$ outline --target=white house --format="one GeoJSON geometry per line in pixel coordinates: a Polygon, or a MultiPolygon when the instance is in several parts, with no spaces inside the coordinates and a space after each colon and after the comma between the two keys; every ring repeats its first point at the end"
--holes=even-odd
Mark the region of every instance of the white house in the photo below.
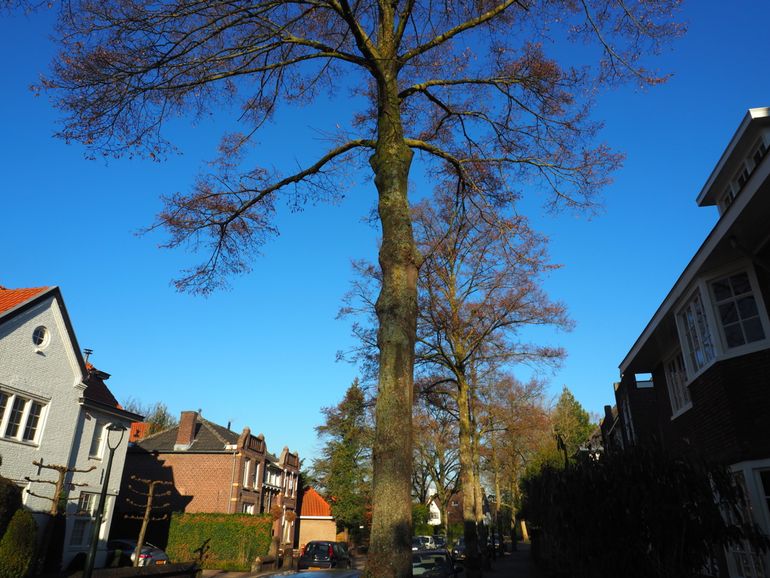
{"type": "MultiPolygon", "coordinates": [[[[63,564],[64,568],[77,553],[87,550],[98,496],[101,489],[107,459],[107,426],[126,426],[142,417],[122,410],[103,382],[107,376],[86,363],[82,356],[59,289],[55,286],[12,290],[0,286],[0,460],[0,475],[13,480],[24,489],[24,505],[34,513],[39,526],[46,520],[45,514],[51,510],[54,486],[26,479],[56,481],[58,472],[34,464],[65,466],[71,470],[91,470],[86,473],[67,473],[63,492],[68,495],[66,531],[63,564]]],[[[110,479],[103,526],[100,533],[102,547],[109,531],[114,503],[120,482],[128,438],[127,431],[114,455],[110,479]]],[[[96,566],[103,562],[103,547],[96,566]]],[[[113,444],[118,437],[113,433],[113,444]]]]}

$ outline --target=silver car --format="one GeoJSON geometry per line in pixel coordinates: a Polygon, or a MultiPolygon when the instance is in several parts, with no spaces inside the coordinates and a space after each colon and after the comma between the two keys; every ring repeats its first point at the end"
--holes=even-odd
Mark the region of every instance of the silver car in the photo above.
{"type": "MultiPolygon", "coordinates": [[[[117,556],[120,558],[118,565],[123,565],[128,566],[133,565],[135,558],[136,540],[128,539],[109,540],[107,545],[108,551],[108,563],[117,556]]],[[[166,553],[161,549],[145,541],[142,547],[139,557],[139,561],[138,566],[160,565],[169,563],[169,559],[166,553]]]]}

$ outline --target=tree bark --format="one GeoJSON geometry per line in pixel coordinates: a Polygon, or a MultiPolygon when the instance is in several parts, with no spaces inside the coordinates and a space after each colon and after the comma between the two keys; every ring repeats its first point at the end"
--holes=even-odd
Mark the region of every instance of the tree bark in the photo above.
{"type": "Polygon", "coordinates": [[[401,121],[395,58],[381,64],[381,76],[378,80],[378,139],[374,154],[370,160],[379,197],[378,208],[382,226],[382,244],[379,255],[382,277],[382,288],[376,304],[378,321],[379,375],[373,454],[373,517],[367,571],[368,575],[386,578],[405,578],[411,576],[411,524],[412,418],[414,349],[416,337],[418,255],[413,236],[410,210],[407,195],[408,176],[413,153],[405,143],[401,121]]]}
{"type": "Polygon", "coordinates": [[[476,522],[476,509],[475,472],[473,456],[473,437],[469,386],[465,377],[458,377],[458,396],[457,400],[459,419],[459,452],[461,485],[463,496],[463,520],[466,561],[466,578],[479,578],[481,574],[481,565],[476,522]]]}

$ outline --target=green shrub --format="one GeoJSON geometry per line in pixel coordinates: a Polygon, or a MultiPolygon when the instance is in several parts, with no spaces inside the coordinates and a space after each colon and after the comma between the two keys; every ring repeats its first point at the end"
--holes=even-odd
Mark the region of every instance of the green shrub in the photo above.
{"type": "Polygon", "coordinates": [[[21,489],[9,479],[0,476],[0,538],[4,534],[9,523],[14,514],[22,507],[22,498],[21,489]]]}
{"type": "Polygon", "coordinates": [[[0,578],[23,578],[29,573],[35,552],[36,532],[36,526],[31,513],[21,507],[14,514],[0,542],[0,578]]]}
{"type": "Polygon", "coordinates": [[[233,571],[250,571],[252,563],[256,557],[266,555],[270,546],[272,522],[271,516],[256,516],[241,514],[174,514],[171,520],[167,552],[172,561],[199,561],[203,568],[233,571]]]}

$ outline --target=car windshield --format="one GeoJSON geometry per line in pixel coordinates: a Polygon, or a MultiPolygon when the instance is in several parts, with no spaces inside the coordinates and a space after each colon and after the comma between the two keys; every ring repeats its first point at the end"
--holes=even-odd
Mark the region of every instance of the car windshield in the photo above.
{"type": "Polygon", "coordinates": [[[325,559],[329,557],[330,545],[331,544],[319,542],[314,543],[312,542],[307,545],[305,552],[305,555],[314,557],[315,558],[321,558],[325,559]]]}
{"type": "Polygon", "coordinates": [[[423,574],[443,573],[449,569],[449,563],[446,556],[438,554],[415,554],[412,558],[412,565],[413,575],[416,576],[423,574]]]}

